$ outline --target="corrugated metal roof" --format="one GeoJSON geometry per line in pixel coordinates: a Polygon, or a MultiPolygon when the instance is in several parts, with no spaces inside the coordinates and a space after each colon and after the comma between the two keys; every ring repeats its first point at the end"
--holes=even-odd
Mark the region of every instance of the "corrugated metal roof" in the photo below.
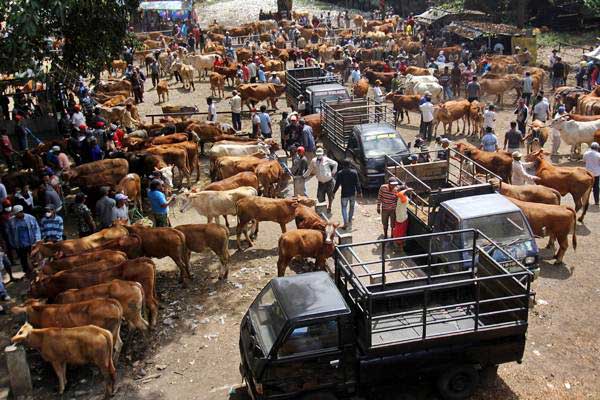
{"type": "Polygon", "coordinates": [[[507,35],[512,36],[525,34],[525,31],[520,29],[513,25],[504,24],[478,21],[455,21],[444,28],[446,31],[471,40],[475,39],[483,35],[494,35],[492,36],[507,35]]]}
{"type": "Polygon", "coordinates": [[[414,17],[419,22],[429,24],[453,13],[451,11],[436,8],[432,8],[414,17]]]}

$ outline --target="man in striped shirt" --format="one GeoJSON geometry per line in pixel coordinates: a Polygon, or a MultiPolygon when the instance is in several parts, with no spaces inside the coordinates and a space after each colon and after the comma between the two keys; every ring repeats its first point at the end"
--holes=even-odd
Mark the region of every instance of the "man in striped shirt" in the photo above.
{"type": "Polygon", "coordinates": [[[63,239],[63,220],[61,216],[57,215],[54,205],[48,204],[45,208],[45,214],[42,218],[40,223],[40,227],[42,240],[55,242],[63,239]]]}
{"type": "Polygon", "coordinates": [[[396,194],[399,183],[398,179],[394,177],[391,177],[387,184],[383,184],[379,189],[377,200],[377,213],[381,215],[382,225],[383,223],[384,238],[388,238],[388,228],[390,225],[393,229],[395,222],[395,214],[398,198],[396,194]]]}

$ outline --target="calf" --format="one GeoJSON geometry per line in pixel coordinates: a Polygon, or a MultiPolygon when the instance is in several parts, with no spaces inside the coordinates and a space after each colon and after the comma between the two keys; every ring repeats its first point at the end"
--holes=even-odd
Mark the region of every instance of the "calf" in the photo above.
{"type": "Polygon", "coordinates": [[[134,173],[129,173],[119,182],[115,188],[116,191],[125,194],[141,212],[143,209],[142,200],[141,181],[140,176],[134,173]]]}
{"type": "Polygon", "coordinates": [[[224,96],[225,76],[219,73],[215,72],[210,72],[209,77],[210,85],[212,96],[215,97],[223,98],[224,96]]]}
{"type": "Polygon", "coordinates": [[[315,200],[301,196],[290,199],[272,199],[261,197],[249,197],[238,200],[236,205],[237,209],[238,222],[236,230],[238,249],[241,249],[240,238],[242,231],[251,247],[253,243],[248,234],[247,229],[244,229],[250,221],[255,221],[254,233],[250,236],[257,236],[260,221],[272,221],[280,224],[282,233],[286,233],[286,224],[290,222],[294,219],[296,210],[299,206],[312,207],[316,204],[315,200]]]}
{"type": "Polygon", "coordinates": [[[111,263],[112,265],[121,263],[127,259],[127,256],[124,252],[111,250],[105,250],[103,249],[62,258],[51,261],[47,263],[42,262],[40,271],[47,276],[63,270],[68,270],[99,261],[111,263]]]}
{"type": "Polygon", "coordinates": [[[462,154],[468,157],[485,168],[501,177],[504,182],[509,182],[512,172],[512,154],[505,151],[487,152],[479,149],[471,144],[465,143],[457,143],[455,149],[462,154]]]}
{"type": "Polygon", "coordinates": [[[447,101],[436,106],[434,112],[434,132],[437,136],[437,129],[440,123],[443,123],[444,135],[452,134],[452,125],[454,121],[457,121],[457,135],[459,131],[459,120],[463,120],[463,127],[462,134],[465,134],[467,123],[469,123],[469,129],[470,127],[470,109],[471,103],[467,100],[456,100],[452,101],[447,101]]]}
{"type": "Polygon", "coordinates": [[[289,181],[290,177],[280,164],[278,160],[273,160],[257,165],[255,172],[260,184],[261,184],[264,196],[273,198],[278,196],[281,191],[286,187],[289,181]]]}
{"type": "Polygon", "coordinates": [[[168,82],[163,80],[160,80],[157,85],[157,92],[159,100],[159,102],[164,102],[168,100],[169,98],[169,91],[168,82]]]}
{"type": "Polygon", "coordinates": [[[149,324],[142,316],[142,310],[144,302],[144,292],[141,284],[137,282],[127,281],[116,279],[109,282],[103,283],[80,289],[70,289],[59,294],[54,300],[55,303],[62,304],[75,303],[93,299],[113,299],[119,302],[123,311],[123,317],[131,329],[135,328],[146,332],[149,328],[149,324]]]}
{"type": "Polygon", "coordinates": [[[140,252],[145,256],[159,258],[170,257],[178,267],[180,271],[180,281],[185,287],[187,284],[187,279],[191,279],[191,275],[189,269],[189,252],[186,246],[186,239],[184,234],[177,230],[167,227],[162,227],[156,228],[139,225],[126,226],[130,233],[139,236],[141,240],[140,252]]]}
{"type": "Polygon", "coordinates": [[[560,250],[553,256],[560,265],[563,261],[563,257],[568,247],[568,234],[572,233],[572,245],[575,250],[577,246],[576,231],[576,211],[570,207],[562,205],[555,205],[526,202],[510,198],[509,199],[521,209],[527,218],[532,229],[535,235],[543,237],[549,235],[549,241],[546,248],[554,247],[554,241],[558,240],[560,250]]]}
{"type": "Polygon", "coordinates": [[[295,214],[294,217],[297,229],[312,229],[316,230],[325,231],[327,221],[317,214],[317,212],[312,208],[303,205],[299,205],[295,210],[295,214]]]}
{"type": "Polygon", "coordinates": [[[185,235],[188,252],[195,251],[193,252],[200,253],[209,248],[218,256],[221,264],[219,275],[219,279],[227,279],[229,270],[228,271],[229,252],[228,248],[229,236],[229,231],[226,227],[216,224],[210,223],[208,224],[189,224],[176,226],[175,229],[181,232],[185,235]]]}
{"type": "Polygon", "coordinates": [[[386,95],[385,99],[392,102],[396,113],[396,124],[399,116],[402,123],[403,119],[405,113],[407,117],[407,122],[410,123],[410,119],[408,111],[419,112],[419,105],[420,95],[401,95],[391,92],[386,95]]]}
{"type": "Polygon", "coordinates": [[[94,325],[107,330],[112,334],[114,349],[114,356],[112,361],[117,362],[122,345],[120,334],[121,321],[123,317],[123,310],[119,302],[113,299],[108,299],[93,299],[85,301],[68,304],[46,304],[34,299],[27,300],[22,307],[16,306],[11,309],[13,314],[26,314],[28,323],[37,328],[69,328],[88,325],[94,325]]]}
{"type": "Polygon", "coordinates": [[[253,172],[240,172],[240,173],[225,179],[219,181],[213,182],[209,184],[202,189],[205,191],[221,191],[235,189],[239,187],[245,186],[252,187],[258,190],[259,183],[256,174],[253,172]]]}
{"type": "Polygon", "coordinates": [[[72,328],[56,328],[34,329],[29,323],[25,323],[11,340],[13,344],[25,343],[30,347],[39,350],[43,359],[51,363],[59,381],[59,394],[63,394],[67,382],[66,375],[66,364],[82,365],[87,364],[93,364],[97,366],[105,379],[105,396],[113,395],[116,378],[116,372],[113,362],[113,341],[112,334],[107,330],[91,325],[72,328]]]}
{"type": "Polygon", "coordinates": [[[279,256],[277,264],[278,274],[279,277],[284,276],[289,263],[293,258],[298,257],[304,258],[311,257],[315,257],[315,268],[320,269],[324,269],[326,259],[332,256],[335,247],[333,239],[337,225],[327,224],[326,228],[324,232],[310,229],[300,229],[284,233],[280,238],[278,244],[278,252],[279,256]]]}
{"type": "Polygon", "coordinates": [[[156,268],[151,259],[143,257],[133,260],[129,260],[118,265],[97,270],[92,273],[88,271],[68,270],[70,271],[61,271],[51,276],[45,277],[38,276],[31,283],[29,293],[30,297],[39,298],[45,297],[51,300],[55,299],[59,294],[69,289],[80,289],[112,281],[114,279],[119,279],[137,282],[141,284],[144,291],[144,297],[146,305],[149,311],[150,321],[150,325],[155,325],[158,313],[158,302],[155,295],[155,272],[156,268]]]}

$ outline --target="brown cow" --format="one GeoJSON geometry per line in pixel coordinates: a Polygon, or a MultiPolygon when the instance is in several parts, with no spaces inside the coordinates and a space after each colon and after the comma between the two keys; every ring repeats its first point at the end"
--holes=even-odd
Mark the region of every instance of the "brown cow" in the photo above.
{"type": "Polygon", "coordinates": [[[187,279],[191,279],[191,275],[189,269],[189,253],[187,248],[185,235],[175,229],[167,227],[152,228],[139,225],[126,226],[126,229],[132,234],[138,235],[142,241],[140,252],[145,256],[159,258],[170,257],[178,267],[180,271],[180,280],[186,287],[187,283],[187,279]]]}
{"type": "Polygon", "coordinates": [[[277,99],[282,95],[285,90],[285,86],[269,83],[261,83],[259,84],[242,84],[237,88],[242,100],[242,107],[246,104],[250,110],[256,103],[262,101],[271,101],[276,106],[277,99]]]}
{"type": "Polygon", "coordinates": [[[382,84],[386,89],[386,90],[390,90],[391,86],[391,82],[394,77],[396,73],[394,72],[376,72],[369,69],[366,69],[364,74],[371,84],[375,84],[375,81],[380,80],[382,84]]]}
{"type": "Polygon", "coordinates": [[[84,164],[71,168],[63,173],[63,179],[68,182],[73,186],[95,187],[104,186],[115,186],[121,179],[127,175],[129,168],[127,160],[123,159],[105,159],[84,164]]]}
{"type": "Polygon", "coordinates": [[[53,243],[49,242],[45,243],[38,243],[33,246],[31,254],[32,259],[52,258],[60,258],[81,253],[90,250],[98,248],[108,242],[128,235],[127,230],[122,227],[110,227],[83,238],[66,240],[53,243]]]}
{"type": "Polygon", "coordinates": [[[120,333],[121,321],[123,317],[123,310],[119,302],[113,299],[108,299],[94,299],[68,304],[45,304],[35,299],[28,300],[20,307],[18,306],[12,307],[11,312],[16,315],[23,314],[27,314],[27,321],[36,328],[69,328],[88,325],[94,325],[107,330],[112,334],[114,345],[113,361],[117,362],[122,346],[122,341],[120,337],[120,333]]]}
{"type": "Polygon", "coordinates": [[[527,156],[527,160],[535,162],[536,174],[540,178],[539,184],[555,189],[564,197],[568,192],[572,195],[575,205],[576,213],[583,207],[583,211],[578,220],[582,223],[589,205],[589,199],[592,188],[594,178],[592,174],[584,168],[580,167],[559,167],[552,164],[544,159],[543,150],[540,150],[527,156]]]}
{"type": "MultiPolygon", "coordinates": [[[[572,233],[572,245],[575,250],[577,246],[576,233],[576,212],[573,208],[563,205],[555,205],[527,202],[508,198],[523,211],[535,235],[543,237],[549,235],[549,241],[546,248],[553,248],[555,239],[559,244],[559,251],[553,256],[558,264],[562,264],[564,255],[568,247],[568,234],[572,233]]],[[[574,267],[570,269],[573,271],[574,267]]]]}
{"type": "Polygon", "coordinates": [[[429,70],[430,69],[413,66],[409,66],[402,75],[424,76],[431,75],[431,74],[429,70]]]}
{"type": "Polygon", "coordinates": [[[504,182],[509,182],[512,172],[512,154],[505,151],[489,152],[481,150],[470,144],[466,143],[457,143],[455,149],[462,154],[470,158],[482,166],[501,177],[504,182]]]}
{"type": "Polygon", "coordinates": [[[147,148],[144,152],[152,154],[158,157],[167,165],[174,165],[179,171],[182,184],[184,177],[187,181],[188,186],[191,186],[191,172],[189,168],[190,163],[189,162],[187,149],[170,145],[162,145],[160,146],[155,146],[147,148]]]}
{"type": "Polygon", "coordinates": [[[212,96],[221,98],[225,97],[224,96],[225,76],[217,72],[210,72],[209,77],[210,85],[212,96]]]}
{"type": "Polygon", "coordinates": [[[419,112],[419,105],[420,95],[401,95],[390,92],[385,97],[386,101],[391,101],[397,113],[396,116],[396,123],[399,116],[402,123],[403,119],[405,113],[406,114],[408,123],[410,123],[410,119],[408,111],[412,111],[419,112]]]}
{"type": "Polygon", "coordinates": [[[365,98],[367,95],[369,88],[369,83],[367,79],[363,78],[361,78],[358,82],[353,85],[353,93],[354,97],[361,98],[365,98]]]}
{"type": "Polygon", "coordinates": [[[256,238],[259,228],[259,221],[272,221],[280,224],[282,233],[286,233],[286,224],[292,221],[295,216],[295,210],[300,206],[312,207],[316,204],[315,200],[301,196],[288,199],[272,199],[261,197],[249,197],[238,200],[236,204],[237,208],[238,223],[236,232],[238,249],[241,249],[240,237],[243,232],[251,248],[253,243],[250,237],[256,238]],[[249,237],[248,230],[244,228],[250,221],[255,221],[254,231],[249,237]]]}
{"type": "Polygon", "coordinates": [[[207,191],[221,191],[235,189],[239,187],[246,186],[252,187],[258,190],[259,184],[257,176],[254,172],[241,172],[237,174],[219,181],[213,182],[204,187],[202,190],[207,191]]]}
{"type": "Polygon", "coordinates": [[[40,271],[45,275],[50,275],[63,270],[68,270],[80,267],[81,266],[100,261],[105,262],[109,262],[113,264],[118,264],[126,260],[127,260],[127,254],[121,251],[109,250],[104,249],[100,250],[96,249],[92,252],[88,252],[57,259],[46,263],[42,260],[40,271]]]}
{"type": "MultiPolygon", "coordinates": [[[[512,89],[517,89],[517,93],[520,94],[521,82],[521,78],[517,75],[508,75],[501,79],[482,79],[479,81],[481,89],[483,95],[487,94],[496,95],[496,103],[502,108],[503,102],[504,93],[512,89]]],[[[516,103],[517,98],[515,98],[516,103]]]]}
{"type": "Polygon", "coordinates": [[[556,190],[542,185],[512,185],[504,182],[500,182],[494,178],[489,181],[499,192],[501,194],[508,197],[522,201],[537,203],[559,205],[560,205],[562,195],[556,190]]]}
{"type": "Polygon", "coordinates": [[[303,205],[299,205],[295,210],[294,218],[297,229],[308,229],[319,230],[324,232],[327,224],[327,221],[317,214],[317,212],[312,208],[303,205]]]}
{"type": "Polygon", "coordinates": [[[13,344],[25,343],[31,347],[39,350],[43,359],[51,363],[59,381],[59,394],[63,394],[66,383],[66,368],[67,364],[81,365],[86,364],[93,364],[97,366],[105,379],[105,396],[107,397],[113,394],[116,380],[116,372],[113,362],[113,341],[112,334],[107,330],[91,325],[73,328],[56,328],[34,329],[29,323],[25,323],[11,340],[13,344]]]}
{"type": "Polygon", "coordinates": [[[122,76],[127,67],[127,62],[119,59],[120,60],[113,60],[111,66],[111,72],[116,74],[118,70],[122,76]]]}
{"type": "Polygon", "coordinates": [[[457,120],[457,135],[459,131],[459,123],[458,121],[462,119],[463,123],[463,129],[462,134],[465,134],[467,123],[469,121],[469,131],[470,129],[470,111],[471,103],[467,100],[452,100],[435,106],[434,113],[434,133],[437,134],[437,129],[440,123],[442,123],[444,128],[444,136],[448,134],[452,135],[452,123],[457,120]],[[448,125],[448,131],[446,128],[448,125]]]}
{"type": "Polygon", "coordinates": [[[117,95],[103,102],[102,101],[102,106],[105,107],[112,108],[112,107],[125,105],[126,101],[130,97],[122,95],[117,95]]]}
{"type": "Polygon", "coordinates": [[[141,211],[143,210],[142,199],[141,183],[141,179],[138,174],[133,173],[129,173],[119,182],[115,188],[116,192],[125,194],[133,203],[141,211]]]}
{"type": "Polygon", "coordinates": [[[188,135],[184,133],[176,133],[172,134],[153,137],[146,142],[147,145],[162,145],[179,143],[184,142],[188,140],[188,135]]]}
{"type": "Polygon", "coordinates": [[[303,118],[305,122],[305,124],[311,127],[313,131],[313,135],[315,139],[316,140],[320,138],[321,134],[321,114],[319,113],[315,113],[317,114],[313,114],[305,115],[303,118]]]}
{"type": "Polygon", "coordinates": [[[226,156],[220,157],[215,161],[216,174],[219,179],[223,179],[228,178],[242,172],[246,172],[250,171],[254,172],[257,166],[262,163],[268,162],[270,160],[263,158],[267,156],[262,151],[249,156],[226,156]]]}
{"type": "Polygon", "coordinates": [[[88,271],[78,271],[77,269],[58,272],[51,276],[43,277],[38,276],[31,283],[29,294],[31,297],[38,298],[46,297],[51,301],[61,293],[69,289],[79,289],[88,287],[118,279],[137,282],[141,284],[144,290],[144,294],[145,304],[149,312],[150,324],[155,325],[157,320],[158,312],[158,302],[155,296],[155,273],[156,267],[150,258],[143,257],[132,260],[129,260],[117,265],[110,263],[92,273],[88,271]]]}
{"type": "Polygon", "coordinates": [[[137,282],[116,279],[109,282],[103,283],[80,289],[70,289],[59,294],[53,301],[57,304],[65,304],[81,302],[93,299],[105,299],[109,298],[118,301],[123,311],[123,317],[131,329],[135,328],[146,332],[149,328],[149,324],[142,316],[142,310],[144,302],[144,292],[142,286],[137,282]]]}
{"type": "Polygon", "coordinates": [[[281,191],[287,186],[290,177],[284,170],[278,160],[271,160],[263,163],[261,163],[255,167],[255,172],[263,191],[264,196],[273,198],[278,196],[281,191]]]}
{"type": "Polygon", "coordinates": [[[198,151],[198,144],[191,141],[184,141],[171,144],[170,146],[184,149],[187,153],[188,169],[191,175],[195,169],[196,174],[196,183],[200,178],[200,163],[198,151]]]}
{"type": "Polygon", "coordinates": [[[281,235],[278,244],[278,252],[279,256],[277,264],[278,276],[280,277],[284,276],[289,263],[293,258],[298,257],[304,258],[311,257],[315,257],[315,268],[324,270],[326,259],[332,256],[335,247],[333,239],[337,225],[327,224],[326,228],[324,232],[310,229],[300,229],[287,232],[281,235]]]}
{"type": "MultiPolygon", "coordinates": [[[[229,231],[227,227],[213,223],[206,224],[191,224],[179,225],[174,228],[184,234],[186,241],[188,252],[192,252],[200,253],[209,247],[219,258],[221,265],[219,273],[219,279],[227,279],[229,270],[228,268],[229,254],[228,246],[229,242],[229,231]]],[[[190,256],[188,253],[188,260],[190,256]]]]}
{"type": "Polygon", "coordinates": [[[169,86],[167,81],[161,80],[158,83],[156,88],[159,100],[159,102],[164,102],[168,100],[169,98],[169,86]]]}

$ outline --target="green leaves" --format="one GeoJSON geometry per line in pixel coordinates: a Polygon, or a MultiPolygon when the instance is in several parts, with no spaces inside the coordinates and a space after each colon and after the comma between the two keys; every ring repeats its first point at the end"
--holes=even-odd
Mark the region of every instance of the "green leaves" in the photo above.
{"type": "Polygon", "coordinates": [[[32,68],[44,58],[48,58],[63,70],[76,75],[96,75],[114,59],[119,57],[128,36],[127,31],[130,14],[136,10],[139,4],[138,0],[10,0],[0,2],[0,20],[6,20],[6,29],[0,32],[0,73],[13,73],[32,68]],[[64,38],[63,51],[57,51],[48,43],[64,38]]]}

